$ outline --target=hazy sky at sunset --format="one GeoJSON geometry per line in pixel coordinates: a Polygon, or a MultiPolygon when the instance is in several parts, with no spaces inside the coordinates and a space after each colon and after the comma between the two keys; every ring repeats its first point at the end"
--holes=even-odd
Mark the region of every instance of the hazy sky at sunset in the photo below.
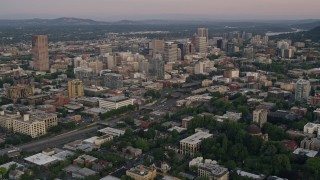
{"type": "Polygon", "coordinates": [[[199,19],[203,18],[208,19],[293,19],[320,18],[320,0],[0,0],[0,19],[43,18],[70,17],[89,18],[99,20],[140,19],[149,19],[153,18],[162,19],[199,19]]]}

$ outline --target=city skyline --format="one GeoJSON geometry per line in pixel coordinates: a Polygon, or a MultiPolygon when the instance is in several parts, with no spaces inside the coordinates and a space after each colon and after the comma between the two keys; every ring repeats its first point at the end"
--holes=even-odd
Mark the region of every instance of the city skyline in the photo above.
{"type": "Polygon", "coordinates": [[[86,1],[72,0],[61,2],[50,0],[33,0],[32,2],[24,3],[18,0],[13,0],[9,1],[1,1],[0,14],[1,19],[16,19],[39,18],[75,17],[78,18],[88,18],[96,20],[115,20],[128,19],[133,20],[154,19],[193,20],[210,19],[214,20],[221,19],[249,19],[315,19],[320,18],[320,14],[317,7],[320,7],[320,1],[316,0],[296,1],[298,0],[291,1],[290,3],[282,1],[273,1],[240,0],[236,3],[231,0],[220,1],[204,0],[197,1],[189,0],[166,0],[158,1],[136,0],[111,0],[107,2],[99,0],[86,1]]]}

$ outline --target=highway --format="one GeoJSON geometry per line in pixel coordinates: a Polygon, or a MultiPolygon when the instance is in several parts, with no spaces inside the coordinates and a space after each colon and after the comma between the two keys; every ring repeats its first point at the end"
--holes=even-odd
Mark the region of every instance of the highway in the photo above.
{"type": "Polygon", "coordinates": [[[68,132],[58,135],[52,137],[48,137],[33,141],[29,143],[23,144],[16,147],[19,148],[23,151],[30,152],[35,152],[44,150],[48,148],[52,148],[57,147],[72,141],[88,138],[86,135],[87,134],[95,133],[96,132],[104,126],[99,125],[99,122],[107,123],[113,126],[115,125],[117,121],[120,121],[123,117],[122,115],[121,117],[103,121],[98,121],[81,128],[68,132]]]}
{"type": "MultiPolygon", "coordinates": [[[[134,118],[138,116],[138,111],[134,111],[126,114],[123,114],[119,117],[114,118],[106,120],[98,121],[95,122],[88,125],[84,127],[79,128],[69,132],[54,136],[42,138],[38,140],[33,141],[29,143],[23,144],[16,147],[19,148],[23,151],[30,152],[36,152],[44,150],[48,148],[52,148],[62,146],[62,145],[72,141],[89,138],[85,135],[94,133],[101,128],[102,128],[101,123],[106,123],[110,125],[108,126],[114,127],[118,121],[122,120],[123,117],[127,116],[134,117],[134,118]]],[[[172,99],[166,100],[168,99],[161,99],[157,101],[149,108],[153,108],[156,110],[164,110],[164,111],[168,110],[174,106],[175,106],[175,104],[176,100],[172,99]]],[[[7,149],[2,149],[0,152],[1,153],[2,150],[4,154],[6,150],[7,149]]]]}
{"type": "Polygon", "coordinates": [[[92,133],[97,132],[100,126],[95,124],[93,124],[84,129],[78,129],[62,134],[52,137],[50,137],[33,141],[29,143],[18,146],[17,147],[24,151],[29,152],[35,152],[44,150],[48,148],[52,148],[57,147],[66,143],[76,140],[86,138],[86,134],[88,133],[92,133]]]}

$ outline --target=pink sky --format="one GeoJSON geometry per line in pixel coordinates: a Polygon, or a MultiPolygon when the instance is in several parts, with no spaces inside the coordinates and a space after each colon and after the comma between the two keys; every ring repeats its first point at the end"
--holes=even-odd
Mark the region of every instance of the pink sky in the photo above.
{"type": "Polygon", "coordinates": [[[0,0],[0,18],[25,18],[36,17],[40,18],[55,17],[72,17],[91,18],[103,20],[118,19],[148,19],[152,18],[165,19],[175,19],[174,15],[181,20],[185,15],[186,19],[194,17],[196,18],[201,17],[217,19],[293,19],[316,18],[320,18],[320,0],[0,0]]]}

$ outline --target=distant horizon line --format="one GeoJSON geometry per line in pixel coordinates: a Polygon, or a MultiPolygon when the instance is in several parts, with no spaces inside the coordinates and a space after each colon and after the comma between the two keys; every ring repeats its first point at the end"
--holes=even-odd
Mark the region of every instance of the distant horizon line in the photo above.
{"type": "Polygon", "coordinates": [[[22,18],[24,17],[4,18],[0,18],[0,20],[37,20],[35,19],[44,20],[51,20],[67,18],[71,19],[90,20],[96,21],[99,22],[108,22],[129,21],[148,21],[152,20],[161,21],[307,21],[305,20],[311,21],[315,21],[320,20],[320,16],[319,18],[282,18],[252,18],[234,18],[230,17],[220,18],[198,17],[192,18],[167,18],[163,17],[155,18],[115,18],[105,19],[89,17],[88,18],[82,17],[70,16],[50,17],[40,17],[37,16],[33,17],[28,17],[22,18]],[[111,19],[115,19],[116,20],[111,20],[111,19]]]}

